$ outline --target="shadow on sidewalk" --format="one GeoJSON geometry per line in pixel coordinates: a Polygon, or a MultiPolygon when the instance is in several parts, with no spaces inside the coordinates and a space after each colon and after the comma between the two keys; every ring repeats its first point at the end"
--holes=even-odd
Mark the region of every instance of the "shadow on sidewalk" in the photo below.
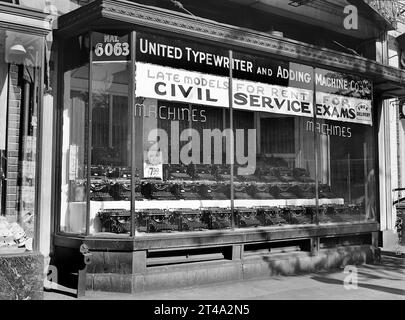
{"type": "MultiPolygon", "coordinates": [[[[398,295],[405,296],[405,290],[401,289],[393,288],[386,287],[377,285],[367,284],[358,283],[358,287],[366,288],[368,289],[375,290],[398,295]]],[[[335,279],[328,278],[326,277],[314,276],[310,278],[312,279],[327,284],[344,285],[344,281],[335,279]]]]}
{"type": "Polygon", "coordinates": [[[77,294],[76,291],[72,291],[71,289],[58,285],[58,288],[45,288],[44,286],[44,293],[47,293],[51,295],[48,296],[52,297],[53,295],[51,294],[61,295],[68,297],[77,298],[77,294]]]}
{"type": "MultiPolygon", "coordinates": [[[[375,280],[379,279],[383,279],[393,281],[400,281],[405,279],[404,277],[400,278],[398,277],[394,277],[388,273],[387,272],[383,272],[380,270],[378,270],[379,275],[369,272],[364,271],[366,270],[360,270],[362,271],[358,271],[358,275],[370,279],[375,279],[375,280]]],[[[376,269],[371,269],[372,271],[376,271],[376,269]]]]}

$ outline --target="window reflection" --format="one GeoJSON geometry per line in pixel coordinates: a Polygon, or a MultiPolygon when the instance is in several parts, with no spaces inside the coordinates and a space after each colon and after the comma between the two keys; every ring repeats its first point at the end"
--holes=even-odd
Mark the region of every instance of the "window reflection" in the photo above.
{"type": "Polygon", "coordinates": [[[89,45],[89,40],[87,36],[80,36],[69,39],[65,44],[64,64],[64,97],[62,125],[63,138],[62,143],[62,165],[61,188],[61,204],[60,231],[71,233],[80,233],[84,234],[86,232],[87,196],[88,191],[87,184],[87,177],[88,129],[89,71],[88,55],[89,45]]]}
{"type": "MultiPolygon", "coordinates": [[[[105,61],[94,61],[92,65],[92,125],[91,129],[92,135],[90,193],[90,232],[94,234],[102,232],[129,235],[131,230],[130,208],[131,194],[131,180],[132,176],[131,165],[131,119],[128,106],[129,82],[129,61],[110,61],[109,56],[105,57],[101,54],[100,59],[105,61]]],[[[93,40],[93,46],[100,48],[106,48],[104,52],[109,53],[108,48],[113,46],[109,39],[115,39],[119,36],[99,34],[95,33],[93,40]]],[[[119,44],[126,43],[128,36],[119,37],[119,44]]]]}
{"type": "Polygon", "coordinates": [[[101,201],[112,201],[123,200],[130,201],[130,176],[131,178],[129,145],[130,139],[129,135],[128,100],[127,96],[122,96],[107,94],[95,94],[93,96],[92,123],[92,156],[91,177],[90,200],[101,201]]]}
{"type": "Polygon", "coordinates": [[[41,72],[43,48],[43,37],[2,29],[0,33],[0,216],[0,249],[12,247],[12,251],[22,246],[29,250],[33,250],[33,241],[35,237],[36,209],[37,157],[37,141],[39,129],[39,123],[38,119],[40,108],[41,72]]]}

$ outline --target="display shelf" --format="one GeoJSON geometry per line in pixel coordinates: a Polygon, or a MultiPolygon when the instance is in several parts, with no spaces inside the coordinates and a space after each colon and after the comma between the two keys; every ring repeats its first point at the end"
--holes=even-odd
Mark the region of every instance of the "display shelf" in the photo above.
{"type": "MultiPolygon", "coordinates": [[[[196,209],[211,208],[215,207],[220,208],[230,208],[230,200],[147,200],[143,201],[135,201],[135,210],[156,209],[170,210],[183,209],[196,209]]],[[[315,199],[272,199],[268,200],[258,199],[234,199],[234,208],[271,207],[302,206],[315,206],[316,203],[315,199]]],[[[90,201],[90,232],[94,232],[93,222],[98,212],[108,209],[114,209],[131,210],[131,201],[90,201]]],[[[340,205],[344,204],[344,198],[336,198],[334,199],[319,199],[319,205],[340,205]]],[[[81,205],[81,209],[85,209],[85,203],[76,203],[76,207],[81,205]]]]}
{"type": "MultiPolygon", "coordinates": [[[[135,210],[152,209],[166,209],[166,210],[187,208],[190,209],[198,209],[210,207],[229,208],[231,203],[230,200],[146,200],[144,201],[135,201],[135,210]]],[[[316,206],[316,199],[271,199],[267,200],[263,199],[234,199],[234,207],[245,207],[276,206],[316,206]]],[[[130,201],[90,201],[90,208],[91,212],[97,212],[103,209],[121,209],[130,210],[130,201]]],[[[335,198],[333,199],[319,199],[319,205],[344,205],[344,198],[335,198]]]]}

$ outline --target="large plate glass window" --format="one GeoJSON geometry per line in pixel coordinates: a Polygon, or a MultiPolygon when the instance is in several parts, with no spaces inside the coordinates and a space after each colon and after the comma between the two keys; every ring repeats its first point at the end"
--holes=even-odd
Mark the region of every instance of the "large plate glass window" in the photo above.
{"type": "Polygon", "coordinates": [[[61,202],[60,231],[69,233],[84,234],[86,231],[88,186],[87,181],[88,159],[88,118],[89,96],[89,39],[87,34],[83,34],[66,40],[64,44],[63,57],[63,104],[62,127],[62,156],[61,185],[61,202]]]}
{"type": "Polygon", "coordinates": [[[0,215],[0,253],[6,250],[33,249],[33,241],[35,237],[37,210],[36,202],[37,192],[37,143],[39,131],[39,123],[41,95],[41,85],[43,57],[43,37],[1,29],[0,34],[0,215]]]}
{"type": "Polygon", "coordinates": [[[239,172],[235,178],[234,185],[235,195],[234,204],[239,227],[255,227],[259,226],[274,227],[294,224],[314,224],[316,216],[315,185],[316,178],[314,150],[314,133],[305,129],[305,122],[313,120],[313,69],[309,66],[263,57],[236,53],[234,58],[240,61],[248,60],[249,71],[235,70],[233,82],[233,104],[235,112],[235,128],[236,132],[242,128],[249,131],[255,138],[248,142],[248,146],[255,143],[254,157],[248,160],[251,164],[246,173],[239,172]]]}
{"type": "Polygon", "coordinates": [[[313,71],[310,67],[232,51],[232,61],[228,50],[186,41],[153,35],[137,33],[136,124],[137,150],[144,150],[135,155],[136,165],[141,171],[139,201],[135,206],[138,216],[138,233],[145,234],[161,231],[180,231],[271,226],[277,227],[288,224],[315,224],[315,186],[314,133],[305,129],[304,122],[313,118],[313,71]],[[232,112],[229,103],[229,69],[232,65],[232,112]]]}
{"type": "Polygon", "coordinates": [[[229,68],[220,68],[210,67],[205,61],[191,58],[193,54],[202,53],[224,59],[229,59],[227,50],[202,45],[195,42],[188,42],[176,39],[141,33],[137,33],[136,76],[135,131],[135,165],[140,177],[136,184],[135,208],[137,220],[137,235],[146,235],[158,232],[181,232],[231,228],[233,223],[230,198],[231,162],[231,142],[228,90],[228,82],[229,68]]]}
{"type": "Polygon", "coordinates": [[[104,32],[91,32],[92,55],[91,76],[91,108],[90,115],[91,127],[90,131],[91,141],[91,154],[89,199],[90,215],[90,234],[109,233],[124,235],[129,235],[131,230],[131,180],[132,176],[131,167],[131,120],[129,104],[130,64],[130,44],[128,32],[106,31],[104,32]]]}
{"type": "Polygon", "coordinates": [[[164,233],[267,227],[277,228],[287,225],[311,225],[375,220],[376,211],[373,131],[372,124],[372,83],[367,80],[245,51],[231,50],[198,42],[141,32],[107,31],[91,32],[91,41],[84,35],[67,40],[64,62],[64,98],[62,164],[62,203],[61,230],[76,233],[127,235],[143,236],[164,233]],[[136,52],[130,53],[132,36],[136,52]],[[80,54],[69,54],[69,50],[80,54]]]}
{"type": "Polygon", "coordinates": [[[372,102],[372,81],[357,76],[321,69],[316,69],[316,112],[317,122],[310,127],[318,134],[319,144],[318,162],[319,166],[319,196],[321,205],[319,213],[319,220],[320,224],[337,222],[342,223],[348,223],[370,221],[376,221],[376,180],[373,131],[372,102]],[[328,205],[325,201],[331,198],[343,199],[342,204],[328,205]]]}

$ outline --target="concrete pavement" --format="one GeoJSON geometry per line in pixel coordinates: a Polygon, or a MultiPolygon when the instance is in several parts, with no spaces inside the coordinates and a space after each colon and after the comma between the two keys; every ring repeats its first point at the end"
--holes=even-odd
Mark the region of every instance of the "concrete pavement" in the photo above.
{"type": "Polygon", "coordinates": [[[220,283],[186,288],[130,294],[99,292],[86,292],[86,296],[79,299],[74,298],[74,290],[63,288],[59,291],[45,292],[45,300],[247,300],[251,299],[260,300],[364,300],[405,300],[405,253],[398,257],[392,252],[384,251],[380,263],[372,265],[362,265],[352,269],[353,273],[344,273],[345,269],[294,276],[275,276],[268,278],[226,283],[220,283]],[[348,280],[350,289],[344,287],[345,279],[349,280],[348,275],[352,281],[348,280]],[[357,286],[355,285],[356,279],[357,272],[357,286]]]}

